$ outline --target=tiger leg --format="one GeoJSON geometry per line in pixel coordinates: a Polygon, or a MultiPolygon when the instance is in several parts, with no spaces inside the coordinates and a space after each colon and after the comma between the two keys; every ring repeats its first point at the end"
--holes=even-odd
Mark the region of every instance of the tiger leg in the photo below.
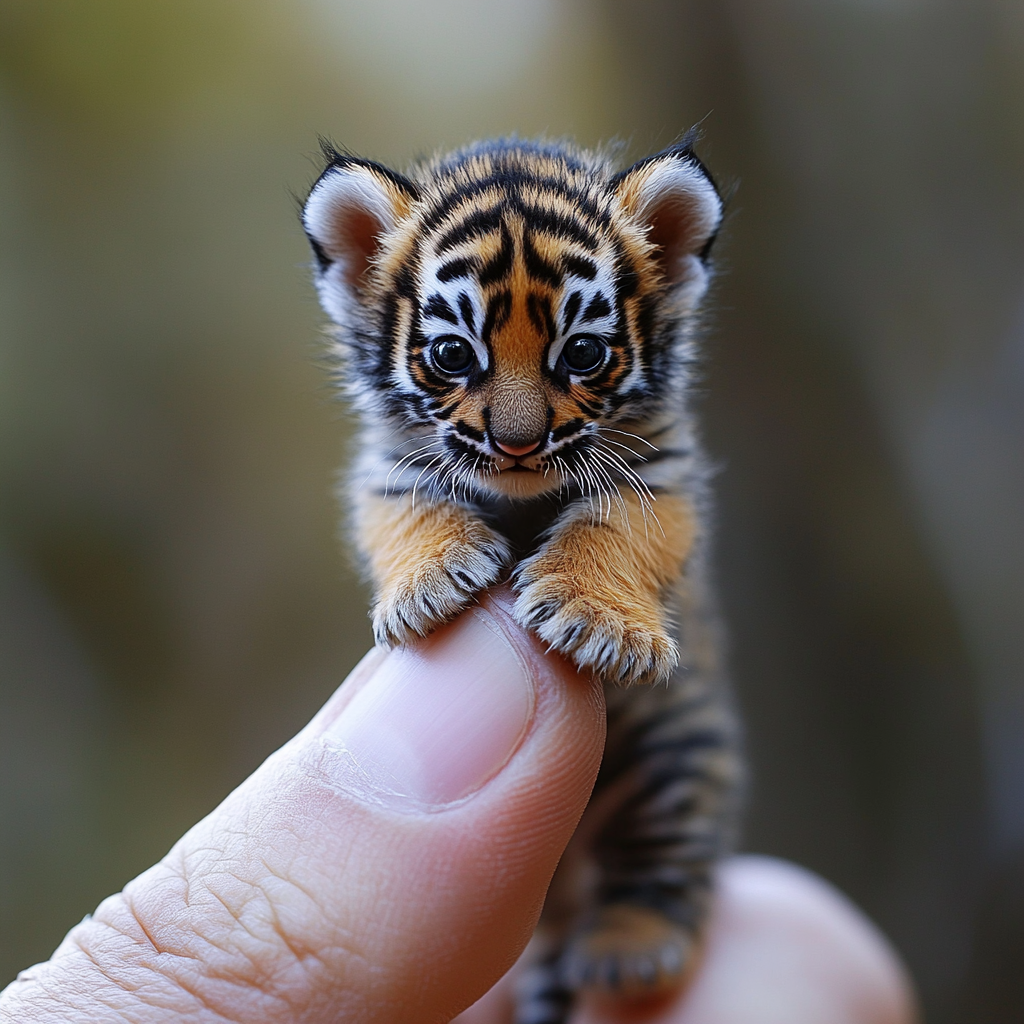
{"type": "Polygon", "coordinates": [[[562,981],[560,967],[560,949],[551,951],[527,968],[517,982],[515,988],[515,1003],[514,1024],[564,1024],[572,1005],[573,992],[562,981]]]}
{"type": "Polygon", "coordinates": [[[609,740],[594,802],[609,805],[590,845],[598,876],[591,905],[568,938],[560,965],[561,981],[572,990],[591,990],[628,997],[658,994],[684,984],[698,960],[712,885],[712,868],[733,844],[741,772],[736,725],[724,680],[685,667],[676,673],[668,685],[641,691],[606,688],[609,701],[609,740]]]}
{"type": "Polygon", "coordinates": [[[499,580],[511,558],[507,541],[483,522],[471,509],[457,503],[422,498],[416,503],[407,493],[384,496],[370,494],[359,497],[355,510],[356,543],[368,561],[376,596],[371,614],[377,644],[389,648],[427,633],[458,615],[479,592],[499,580]]]}
{"type": "Polygon", "coordinates": [[[587,502],[577,502],[562,513],[539,550],[516,567],[512,582],[518,593],[515,609],[516,619],[554,649],[607,680],[624,684],[664,682],[678,662],[678,649],[671,632],[662,594],[677,582],[695,536],[695,517],[691,504],[683,497],[663,492],[652,504],[633,491],[620,494],[603,515],[587,502]]]}

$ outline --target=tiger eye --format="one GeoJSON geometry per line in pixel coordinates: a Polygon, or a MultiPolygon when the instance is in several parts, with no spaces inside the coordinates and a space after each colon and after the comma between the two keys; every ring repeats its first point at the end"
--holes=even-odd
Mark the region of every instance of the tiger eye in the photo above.
{"type": "Polygon", "coordinates": [[[463,339],[453,335],[439,338],[432,344],[430,352],[433,361],[437,368],[448,374],[457,374],[466,372],[472,365],[474,358],[474,354],[470,345],[463,339]]]}
{"type": "Polygon", "coordinates": [[[572,372],[581,373],[591,372],[599,367],[604,360],[605,350],[605,345],[597,339],[589,336],[576,336],[568,341],[563,348],[562,357],[566,365],[572,372]]]}

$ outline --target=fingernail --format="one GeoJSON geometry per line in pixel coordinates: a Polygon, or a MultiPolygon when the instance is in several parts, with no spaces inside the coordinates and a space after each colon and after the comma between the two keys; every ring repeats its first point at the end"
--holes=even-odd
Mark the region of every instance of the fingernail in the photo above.
{"type": "Polygon", "coordinates": [[[325,742],[341,747],[351,780],[364,795],[397,807],[441,807],[469,796],[495,776],[516,751],[529,724],[534,704],[533,682],[523,661],[493,616],[482,608],[475,608],[426,642],[391,652],[324,734],[325,742]]]}

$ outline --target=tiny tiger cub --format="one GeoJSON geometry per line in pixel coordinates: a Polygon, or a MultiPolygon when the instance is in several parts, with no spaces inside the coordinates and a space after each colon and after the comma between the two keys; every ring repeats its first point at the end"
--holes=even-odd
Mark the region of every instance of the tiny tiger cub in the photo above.
{"type": "Polygon", "coordinates": [[[355,540],[374,586],[373,627],[377,643],[388,648],[427,634],[471,605],[482,590],[507,579],[516,593],[515,617],[546,644],[604,681],[609,738],[589,811],[554,878],[534,948],[539,951],[518,985],[518,1024],[555,1024],[566,1019],[575,993],[586,990],[632,997],[665,992],[684,982],[698,955],[715,862],[732,848],[741,771],[737,730],[719,657],[716,620],[705,580],[707,521],[706,470],[687,403],[700,301],[710,281],[710,250],[722,218],[722,200],[693,148],[693,133],[666,150],[617,172],[608,158],[567,145],[511,139],[478,143],[414,167],[407,177],[376,163],[326,149],[327,164],[304,204],[303,223],[314,253],[318,295],[333,324],[342,379],[363,420],[359,453],[349,478],[355,540]]]}

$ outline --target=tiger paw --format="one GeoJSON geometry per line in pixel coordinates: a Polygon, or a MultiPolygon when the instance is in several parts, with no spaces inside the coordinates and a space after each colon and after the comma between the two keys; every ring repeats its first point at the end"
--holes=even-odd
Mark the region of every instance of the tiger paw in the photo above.
{"type": "Polygon", "coordinates": [[[562,957],[560,971],[562,983],[573,991],[586,990],[628,998],[656,996],[681,987],[688,979],[697,961],[698,945],[693,934],[651,909],[623,904],[613,904],[602,909],[593,925],[571,939],[562,957]]]}
{"type": "Polygon", "coordinates": [[[580,668],[592,670],[603,679],[627,685],[665,681],[679,662],[678,646],[665,629],[660,602],[645,593],[631,593],[624,587],[617,591],[589,580],[570,565],[561,566],[555,553],[542,551],[521,564],[515,575],[514,582],[518,595],[514,611],[517,622],[532,631],[551,648],[567,656],[580,668]]]}
{"type": "Polygon", "coordinates": [[[506,540],[482,523],[470,521],[438,550],[422,553],[423,557],[393,567],[380,584],[372,613],[373,631],[377,645],[387,648],[401,645],[417,637],[422,637],[452,619],[473,602],[478,593],[500,580],[510,560],[510,553],[506,540]]]}

